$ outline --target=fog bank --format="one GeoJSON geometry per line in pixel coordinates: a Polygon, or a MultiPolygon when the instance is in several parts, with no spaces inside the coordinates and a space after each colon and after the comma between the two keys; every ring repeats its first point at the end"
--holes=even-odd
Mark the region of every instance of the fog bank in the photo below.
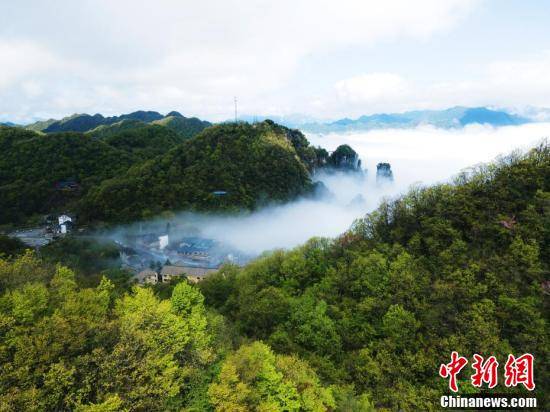
{"type": "Polygon", "coordinates": [[[359,153],[364,168],[372,172],[376,170],[376,164],[381,161],[388,161],[392,166],[396,180],[391,193],[397,193],[407,189],[410,185],[418,182],[430,184],[447,180],[461,170],[482,163],[490,162],[500,155],[506,155],[516,149],[526,150],[534,146],[544,138],[550,136],[550,123],[533,123],[519,126],[495,127],[480,125],[472,125],[458,129],[440,129],[429,126],[423,126],[413,129],[388,129],[357,133],[316,135],[312,134],[306,136],[312,144],[321,146],[331,151],[341,144],[348,144],[359,153]]]}
{"type": "Polygon", "coordinates": [[[178,227],[192,235],[212,239],[244,253],[255,255],[274,248],[292,248],[315,236],[334,237],[348,229],[355,219],[376,208],[382,198],[386,196],[395,196],[407,190],[411,184],[430,184],[447,181],[463,169],[479,163],[491,161],[501,154],[507,154],[516,149],[526,150],[550,134],[550,122],[497,128],[477,125],[455,130],[444,130],[426,126],[405,130],[377,130],[361,133],[316,135],[306,136],[312,144],[321,146],[330,151],[342,144],[348,144],[359,153],[366,173],[362,177],[342,174],[319,174],[314,178],[323,182],[333,195],[320,200],[304,199],[237,216],[216,216],[187,213],[178,214],[172,221],[173,227],[178,227]],[[394,183],[380,186],[376,182],[376,165],[380,162],[390,162],[394,176],[394,183]]]}

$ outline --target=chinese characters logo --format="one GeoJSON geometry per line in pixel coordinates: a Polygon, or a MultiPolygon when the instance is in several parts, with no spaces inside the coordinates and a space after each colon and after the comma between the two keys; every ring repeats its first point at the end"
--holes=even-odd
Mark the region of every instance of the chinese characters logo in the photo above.
{"type": "MultiPolygon", "coordinates": [[[[524,354],[518,358],[509,353],[504,369],[505,387],[514,387],[522,383],[525,388],[531,391],[535,388],[533,366],[535,357],[531,354],[524,354]]],[[[475,387],[480,387],[485,383],[490,388],[494,388],[498,383],[498,374],[497,374],[499,363],[495,357],[491,356],[485,359],[480,355],[474,353],[472,367],[475,372],[470,376],[471,384],[475,387]]],[[[439,374],[442,378],[449,379],[449,388],[454,392],[458,392],[457,376],[464,367],[468,364],[468,360],[464,357],[460,356],[455,350],[451,354],[451,361],[446,364],[441,364],[439,370],[439,374]]]]}

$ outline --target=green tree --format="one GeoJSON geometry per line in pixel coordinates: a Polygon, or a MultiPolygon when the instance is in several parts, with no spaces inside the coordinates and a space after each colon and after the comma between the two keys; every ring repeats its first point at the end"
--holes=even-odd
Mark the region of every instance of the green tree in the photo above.
{"type": "Polygon", "coordinates": [[[329,410],[335,406],[334,398],[330,389],[322,387],[314,371],[303,361],[291,356],[279,356],[274,354],[268,346],[260,342],[255,342],[249,345],[242,346],[238,351],[228,357],[223,363],[219,374],[208,390],[211,402],[216,411],[318,411],[329,410]]]}

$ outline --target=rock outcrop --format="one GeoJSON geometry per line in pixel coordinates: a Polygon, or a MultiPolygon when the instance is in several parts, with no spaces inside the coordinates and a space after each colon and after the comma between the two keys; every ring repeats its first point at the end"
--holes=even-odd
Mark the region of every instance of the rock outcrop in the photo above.
{"type": "Polygon", "coordinates": [[[361,161],[357,153],[348,145],[341,145],[332,153],[331,153],[328,159],[327,165],[332,168],[344,171],[361,171],[361,161]]]}
{"type": "Polygon", "coordinates": [[[391,169],[391,165],[388,163],[378,163],[377,168],[376,180],[378,184],[382,183],[391,182],[393,181],[393,173],[391,169]]]}

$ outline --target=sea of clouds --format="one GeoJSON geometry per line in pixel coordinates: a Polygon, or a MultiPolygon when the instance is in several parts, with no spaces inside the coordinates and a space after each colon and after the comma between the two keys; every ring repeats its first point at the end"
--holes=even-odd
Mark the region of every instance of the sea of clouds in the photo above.
{"type": "Polygon", "coordinates": [[[243,252],[255,255],[267,250],[294,247],[313,237],[334,237],[344,232],[358,218],[375,209],[383,198],[392,198],[404,193],[412,185],[426,185],[448,181],[462,170],[480,163],[490,162],[500,155],[505,155],[515,150],[528,150],[550,134],[550,123],[534,123],[525,125],[496,128],[488,126],[475,125],[453,130],[439,129],[429,126],[424,126],[413,129],[390,129],[344,134],[307,135],[308,140],[314,145],[323,147],[330,151],[342,144],[348,144],[358,152],[365,172],[363,176],[340,174],[319,174],[314,177],[326,185],[332,195],[322,199],[301,199],[282,205],[267,207],[257,211],[236,216],[216,216],[182,212],[175,217],[178,227],[188,227],[193,234],[219,241],[243,252]],[[390,162],[394,176],[394,183],[381,185],[376,183],[376,165],[380,162],[390,162]]]}

